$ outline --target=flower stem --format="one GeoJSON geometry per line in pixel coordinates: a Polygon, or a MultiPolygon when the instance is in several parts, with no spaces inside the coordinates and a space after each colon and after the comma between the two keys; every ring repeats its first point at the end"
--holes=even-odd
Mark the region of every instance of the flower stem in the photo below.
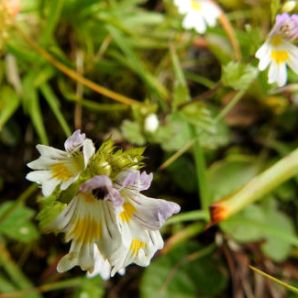
{"type": "Polygon", "coordinates": [[[238,212],[248,205],[262,198],[287,180],[297,175],[298,171],[298,149],[296,149],[266,170],[254,178],[237,191],[219,201],[216,202],[210,206],[211,220],[213,224],[226,219],[232,215],[238,212]]]}
{"type": "MultiPolygon", "coordinates": [[[[204,151],[202,147],[198,138],[197,136],[196,138],[193,147],[193,153],[195,161],[195,165],[197,178],[198,190],[200,199],[201,209],[204,210],[208,210],[209,204],[208,185],[206,175],[206,165],[204,151]]],[[[192,128],[193,134],[194,136],[194,128],[192,128]]]]}
{"type": "Polygon", "coordinates": [[[297,294],[298,294],[298,288],[297,288],[286,283],[264,272],[255,267],[250,265],[249,268],[255,272],[272,281],[280,285],[281,285],[291,291],[297,294]]]}
{"type": "Polygon", "coordinates": [[[236,93],[236,94],[232,99],[224,108],[217,116],[215,120],[216,121],[218,121],[224,118],[233,108],[236,105],[246,92],[247,89],[243,89],[236,93]]]}

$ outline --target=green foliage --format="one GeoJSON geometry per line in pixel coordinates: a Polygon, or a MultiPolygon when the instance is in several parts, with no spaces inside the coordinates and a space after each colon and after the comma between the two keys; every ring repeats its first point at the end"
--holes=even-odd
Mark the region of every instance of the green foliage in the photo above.
{"type": "Polygon", "coordinates": [[[31,220],[34,215],[34,211],[20,204],[9,201],[5,201],[7,202],[0,204],[0,234],[14,240],[25,243],[29,243],[35,240],[39,237],[39,233],[35,226],[31,220]]]}
{"type": "Polygon", "coordinates": [[[226,221],[221,224],[221,227],[236,240],[240,242],[265,241],[262,246],[262,250],[267,256],[276,261],[284,261],[289,255],[293,245],[298,246],[298,241],[295,234],[294,227],[291,221],[285,214],[278,210],[277,210],[275,205],[271,203],[270,204],[256,205],[249,206],[245,210],[226,221]]]}
{"type": "Polygon", "coordinates": [[[192,243],[188,243],[178,247],[173,250],[168,254],[161,257],[150,265],[151,266],[145,271],[141,285],[141,297],[146,298],[154,296],[162,298],[173,297],[173,298],[210,297],[214,297],[220,293],[226,286],[226,277],[221,268],[221,264],[214,260],[210,254],[210,252],[204,253],[204,249],[192,243]],[[197,258],[191,259],[187,258],[197,253],[198,254],[197,258]]]}
{"type": "MultiPolygon", "coordinates": [[[[215,253],[215,229],[205,229],[210,217],[208,211],[210,204],[234,193],[256,177],[268,164],[272,164],[297,146],[297,75],[289,70],[288,83],[283,89],[269,84],[267,70],[259,73],[255,53],[268,36],[276,15],[284,9],[282,1],[250,1],[228,0],[214,1],[224,13],[213,28],[209,27],[204,34],[182,28],[183,17],[172,0],[157,1],[133,0],[22,0],[20,12],[8,27],[1,26],[0,38],[5,33],[5,46],[1,52],[0,71],[0,188],[3,193],[0,206],[0,293],[14,291],[16,296],[27,295],[26,290],[39,288],[41,292],[27,292],[29,297],[53,297],[41,291],[60,291],[52,296],[68,297],[70,292],[76,298],[94,298],[106,296],[135,296],[140,289],[142,297],[222,297],[232,295],[226,285],[232,282],[224,255],[215,253]],[[38,212],[39,230],[44,231],[72,199],[82,183],[93,175],[109,175],[113,180],[118,173],[131,167],[140,169],[148,163],[146,170],[156,172],[154,188],[149,190],[150,197],[174,198],[181,204],[182,212],[168,221],[164,231],[169,240],[165,245],[165,253],[144,269],[134,267],[127,270],[126,276],[113,279],[105,286],[99,277],[88,279],[79,270],[58,276],[53,273],[58,259],[65,254],[66,248],[48,240],[47,235],[38,243],[39,232],[31,218],[38,212]],[[56,190],[54,195],[46,198],[30,193],[19,194],[26,170],[24,164],[36,157],[35,144],[61,144],[74,128],[79,128],[101,145],[78,180],[65,191],[56,190]],[[160,123],[155,131],[146,131],[146,116],[155,113],[160,123]],[[115,103],[109,92],[121,98],[129,98],[128,104],[115,103]],[[144,270],[141,285],[138,278],[140,270],[144,270]],[[183,240],[186,245],[170,250],[183,240]],[[20,196],[15,203],[6,199],[20,196]],[[10,57],[15,61],[13,67],[9,62],[10,57]],[[102,93],[102,88],[106,88],[109,93],[102,93]],[[143,147],[134,149],[131,144],[143,147]],[[30,208],[25,206],[26,199],[30,208]],[[205,248],[207,242],[212,244],[205,248]]],[[[250,249],[249,260],[267,264],[267,260],[290,263],[297,250],[297,178],[281,185],[257,204],[251,205],[219,225],[224,237],[237,242],[245,253],[247,244],[250,249]],[[265,257],[259,258],[259,246],[265,257]]],[[[244,296],[256,287],[252,278],[242,281],[246,286],[240,294],[244,296]]],[[[264,296],[274,292],[267,283],[264,296]]],[[[275,275],[283,274],[279,268],[275,275]]],[[[216,243],[220,251],[222,243],[216,243]]]]}
{"type": "Polygon", "coordinates": [[[233,192],[242,186],[256,175],[260,169],[260,165],[256,159],[250,156],[231,155],[226,158],[214,164],[208,169],[208,180],[211,185],[216,185],[216,187],[210,189],[210,194],[211,200],[214,201],[227,195],[233,192]]]}
{"type": "Polygon", "coordinates": [[[73,297],[76,298],[99,298],[104,297],[104,291],[102,281],[98,275],[97,277],[91,278],[82,278],[81,285],[76,291],[73,297]]]}
{"type": "Polygon", "coordinates": [[[0,132],[5,124],[12,116],[19,106],[20,102],[19,98],[16,93],[11,87],[5,86],[0,91],[0,132]]]}
{"type": "Polygon", "coordinates": [[[44,197],[40,196],[38,200],[39,204],[40,204],[41,210],[37,216],[38,222],[39,220],[40,229],[43,231],[47,231],[49,226],[53,221],[61,212],[65,207],[67,205],[58,201],[57,200],[57,196],[53,195],[48,197],[44,197]]]}
{"type": "Polygon", "coordinates": [[[232,88],[236,90],[246,90],[250,85],[256,78],[258,74],[258,70],[254,67],[252,65],[246,64],[248,65],[238,63],[236,62],[229,62],[229,63],[223,66],[223,68],[222,81],[224,85],[232,88]]]}

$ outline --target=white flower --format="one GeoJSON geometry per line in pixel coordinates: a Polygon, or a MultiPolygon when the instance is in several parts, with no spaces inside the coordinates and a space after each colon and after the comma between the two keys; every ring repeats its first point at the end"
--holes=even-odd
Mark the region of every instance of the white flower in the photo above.
{"type": "Polygon", "coordinates": [[[81,134],[80,130],[76,130],[66,141],[64,145],[66,152],[46,145],[37,145],[37,149],[41,156],[37,159],[29,163],[28,167],[35,170],[27,174],[26,178],[31,181],[41,184],[42,188],[42,192],[44,196],[50,196],[59,184],[62,190],[64,190],[70,186],[75,181],[76,181],[82,171],[86,168],[91,157],[94,154],[95,150],[93,143],[90,139],[85,139],[85,134],[81,134]]]}
{"type": "Polygon", "coordinates": [[[276,83],[280,87],[286,84],[287,80],[287,66],[289,66],[294,72],[298,74],[298,48],[289,41],[298,37],[298,16],[294,15],[290,16],[287,14],[283,14],[277,16],[275,25],[271,31],[267,40],[259,49],[256,53],[256,57],[260,60],[258,66],[261,71],[265,70],[269,65],[268,80],[269,83],[276,83]]]}
{"type": "Polygon", "coordinates": [[[146,267],[157,250],[163,248],[163,242],[159,230],[167,218],[173,214],[179,212],[180,208],[177,204],[163,200],[153,199],[140,194],[141,191],[149,188],[153,175],[147,175],[144,171],[141,175],[138,170],[127,170],[118,175],[116,183],[113,185],[109,177],[103,175],[94,177],[82,184],[79,191],[69,204],[47,228],[50,231],[61,232],[65,233],[65,242],[71,242],[70,251],[59,261],[57,269],[60,273],[79,265],[82,270],[88,271],[90,277],[98,274],[107,279],[117,273],[123,274],[125,267],[132,263],[146,267]]]}
{"type": "Polygon", "coordinates": [[[153,113],[149,115],[145,118],[144,125],[145,132],[146,131],[152,133],[156,131],[159,125],[159,121],[156,114],[153,113]]]}
{"type": "Polygon", "coordinates": [[[207,26],[214,27],[218,18],[220,15],[220,9],[212,1],[208,0],[173,0],[178,9],[179,13],[185,15],[183,22],[183,27],[186,29],[195,29],[199,33],[203,33],[207,30],[207,26]]]}
{"type": "Polygon", "coordinates": [[[96,176],[81,185],[80,190],[65,209],[61,213],[47,228],[48,231],[65,232],[65,242],[71,242],[70,252],[60,260],[57,267],[58,272],[64,272],[76,266],[80,266],[82,270],[88,271],[91,274],[99,274],[104,278],[110,277],[111,267],[111,259],[119,267],[117,261],[125,248],[122,246],[122,238],[120,228],[117,222],[115,209],[122,201],[118,191],[112,187],[112,181],[106,176],[96,176]],[[99,269],[98,265],[103,266],[99,269]]]}
{"type": "Polygon", "coordinates": [[[163,248],[163,241],[161,236],[159,230],[168,217],[180,211],[180,206],[175,203],[163,200],[150,198],[143,195],[139,192],[149,188],[152,180],[152,174],[149,175],[144,172],[140,174],[138,170],[128,170],[123,172],[117,177],[115,186],[119,191],[124,201],[122,208],[117,217],[120,224],[124,246],[127,248],[122,255],[122,263],[113,264],[112,275],[116,272],[132,263],[135,263],[141,266],[147,266],[158,249],[163,248]]]}

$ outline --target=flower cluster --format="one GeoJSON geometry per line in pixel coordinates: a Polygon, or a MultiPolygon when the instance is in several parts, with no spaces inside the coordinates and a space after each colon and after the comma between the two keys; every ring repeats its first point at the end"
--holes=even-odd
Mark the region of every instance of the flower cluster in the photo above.
{"type": "Polygon", "coordinates": [[[205,33],[207,26],[214,27],[216,24],[216,22],[221,13],[219,7],[214,4],[211,0],[173,0],[178,9],[179,13],[184,15],[183,23],[182,24],[185,29],[195,29],[199,33],[205,33]]]}
{"type": "Polygon", "coordinates": [[[259,70],[265,70],[269,65],[268,80],[269,83],[276,83],[280,87],[286,84],[287,80],[287,65],[298,75],[298,48],[292,44],[293,40],[297,39],[298,35],[298,15],[290,15],[286,13],[281,15],[277,15],[275,24],[272,29],[266,41],[259,49],[256,53],[256,56],[259,60],[259,70]]]}
{"type": "Polygon", "coordinates": [[[133,262],[141,266],[147,266],[157,250],[163,248],[163,241],[159,230],[168,217],[180,211],[180,207],[175,203],[147,197],[140,193],[150,187],[153,175],[137,170],[141,165],[142,156],[136,151],[116,152],[109,142],[104,143],[96,152],[92,141],[79,131],[75,131],[65,142],[65,151],[42,145],[36,145],[41,157],[27,165],[34,170],[27,175],[28,180],[36,182],[41,185],[43,194],[47,197],[51,195],[56,197],[58,201],[69,189],[74,188],[73,195],[62,211],[51,219],[45,228],[49,231],[65,233],[65,242],[71,242],[70,251],[58,262],[57,271],[62,272],[66,271],[78,265],[90,275],[99,274],[106,279],[118,272],[123,274],[124,268],[133,262]]]}

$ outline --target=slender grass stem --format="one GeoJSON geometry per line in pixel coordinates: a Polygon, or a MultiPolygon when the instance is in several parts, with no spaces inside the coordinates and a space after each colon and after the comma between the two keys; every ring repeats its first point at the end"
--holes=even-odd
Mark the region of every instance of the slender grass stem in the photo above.
{"type": "Polygon", "coordinates": [[[282,281],[266,273],[255,267],[250,265],[249,268],[255,272],[272,281],[286,288],[290,291],[294,293],[298,294],[298,288],[297,288],[282,281]]]}
{"type": "MultiPolygon", "coordinates": [[[[28,279],[10,257],[9,253],[8,252],[4,245],[0,245],[0,266],[7,274],[10,278],[13,283],[19,288],[21,289],[32,288],[33,286],[29,279],[28,279]]],[[[41,298],[41,296],[37,293],[31,293],[31,295],[27,295],[26,297],[31,298],[41,298]]],[[[6,296],[0,295],[1,298],[6,296]]]]}
{"type": "Polygon", "coordinates": [[[96,92],[109,98],[127,105],[137,105],[141,104],[141,103],[133,99],[123,95],[115,92],[97,84],[90,80],[84,77],[75,71],[69,68],[55,58],[42,48],[26,34],[19,28],[17,27],[18,32],[19,32],[27,43],[46,60],[67,76],[79,83],[87,87],[96,92]]]}
{"type": "Polygon", "coordinates": [[[236,93],[236,94],[232,99],[224,108],[217,116],[215,119],[215,121],[218,121],[222,119],[233,109],[235,105],[239,102],[246,92],[246,88],[245,90],[241,90],[236,93]]]}

